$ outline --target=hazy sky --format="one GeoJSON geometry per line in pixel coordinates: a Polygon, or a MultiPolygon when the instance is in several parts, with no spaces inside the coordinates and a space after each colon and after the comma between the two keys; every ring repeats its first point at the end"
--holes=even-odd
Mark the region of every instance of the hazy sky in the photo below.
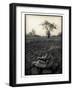
{"type": "Polygon", "coordinates": [[[32,31],[32,29],[34,29],[36,34],[38,35],[45,36],[46,36],[46,32],[45,27],[44,29],[42,25],[39,24],[41,24],[46,20],[51,23],[55,23],[57,25],[57,29],[53,29],[53,31],[51,31],[51,35],[58,35],[61,31],[61,18],[63,17],[58,16],[60,17],[54,16],[45,16],[31,15],[26,15],[26,33],[28,33],[32,31]]]}

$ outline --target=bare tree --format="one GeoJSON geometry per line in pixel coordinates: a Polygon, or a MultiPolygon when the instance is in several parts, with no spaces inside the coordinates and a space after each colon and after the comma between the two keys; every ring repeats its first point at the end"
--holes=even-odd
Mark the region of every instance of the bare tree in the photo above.
{"type": "Polygon", "coordinates": [[[37,34],[36,33],[34,29],[32,29],[32,34],[33,36],[37,34]]]}
{"type": "Polygon", "coordinates": [[[27,34],[29,36],[35,36],[36,34],[35,30],[33,28],[32,31],[27,34]]]}
{"type": "Polygon", "coordinates": [[[46,33],[49,39],[50,35],[50,31],[53,31],[51,30],[56,29],[56,26],[53,22],[53,24],[49,22],[46,20],[45,19],[44,23],[40,24],[46,29],[46,33]]]}

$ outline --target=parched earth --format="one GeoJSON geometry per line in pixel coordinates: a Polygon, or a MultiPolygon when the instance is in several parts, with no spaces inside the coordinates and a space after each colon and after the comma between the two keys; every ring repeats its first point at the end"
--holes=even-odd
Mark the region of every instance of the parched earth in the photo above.
{"type": "Polygon", "coordinates": [[[62,43],[61,38],[59,38],[55,37],[57,38],[52,38],[48,39],[44,38],[38,39],[40,38],[35,39],[37,38],[34,39],[30,38],[32,39],[27,39],[26,42],[26,54],[25,69],[25,75],[36,75],[51,74],[61,74],[62,72],[62,43]]]}

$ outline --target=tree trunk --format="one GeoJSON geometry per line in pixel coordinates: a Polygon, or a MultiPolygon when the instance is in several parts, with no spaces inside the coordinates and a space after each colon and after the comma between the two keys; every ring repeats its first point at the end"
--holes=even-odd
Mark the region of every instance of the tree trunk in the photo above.
{"type": "Polygon", "coordinates": [[[50,32],[49,30],[47,34],[48,38],[50,38],[50,32]]]}

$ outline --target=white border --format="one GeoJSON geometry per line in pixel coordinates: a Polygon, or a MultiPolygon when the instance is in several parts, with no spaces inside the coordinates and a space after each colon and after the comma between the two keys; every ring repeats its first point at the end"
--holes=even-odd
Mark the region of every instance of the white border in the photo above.
{"type": "MultiPolygon", "coordinates": [[[[64,81],[68,81],[69,79],[69,12],[66,8],[65,10],[61,9],[53,9],[49,8],[51,9],[45,8],[47,9],[43,8],[35,8],[29,7],[31,8],[27,7],[17,7],[16,10],[16,83],[19,84],[31,83],[46,82],[51,82],[64,81]],[[33,76],[35,75],[29,76],[24,76],[24,71],[23,73],[24,69],[24,62],[25,64],[24,60],[25,62],[24,58],[25,60],[25,56],[24,52],[25,54],[24,50],[25,51],[24,49],[25,45],[24,47],[25,43],[24,45],[25,39],[25,35],[24,37],[25,32],[24,29],[25,27],[24,20],[25,22],[24,18],[25,20],[24,15],[25,13],[22,14],[22,25],[21,22],[21,13],[24,12],[28,12],[26,13],[31,12],[35,13],[37,12],[44,13],[42,12],[46,13],[50,13],[47,15],[51,15],[49,14],[54,13],[59,12],[58,13],[63,15],[63,38],[62,36],[63,40],[63,48],[62,52],[63,50],[62,55],[63,53],[62,57],[63,56],[62,58],[63,66],[62,65],[63,70],[63,74],[47,75],[39,75],[33,76]],[[21,41],[22,39],[22,43],[21,45],[21,41]],[[22,63],[21,61],[22,58],[22,63]],[[21,72],[22,70],[22,74],[21,72]]],[[[54,15],[56,14],[52,14],[54,15]]]]}

